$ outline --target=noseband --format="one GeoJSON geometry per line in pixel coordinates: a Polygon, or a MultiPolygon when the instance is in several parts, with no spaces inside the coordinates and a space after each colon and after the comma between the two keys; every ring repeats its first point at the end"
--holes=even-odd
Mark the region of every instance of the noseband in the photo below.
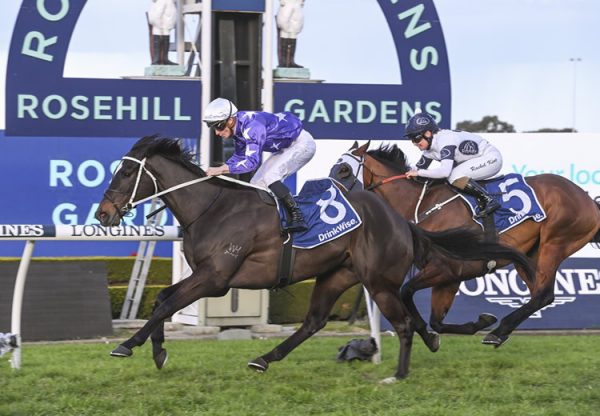
{"type": "Polygon", "coordinates": [[[364,156],[359,157],[355,155],[350,152],[346,152],[342,154],[339,162],[334,165],[335,166],[340,165],[346,163],[351,167],[352,171],[352,175],[354,176],[354,180],[351,185],[346,190],[351,191],[357,183],[361,183],[361,188],[365,188],[363,182],[359,179],[360,172],[364,167],[364,156]],[[348,161],[344,160],[343,161],[344,157],[348,157],[358,164],[355,174],[353,167],[353,163],[349,163],[348,161]]]}
{"type": "Polygon", "coordinates": [[[119,214],[121,218],[124,216],[136,206],[147,199],[145,199],[136,202],[135,199],[142,176],[142,173],[146,173],[152,180],[154,187],[154,194],[158,194],[158,183],[155,177],[146,167],[146,158],[139,160],[125,155],[121,160],[131,160],[139,165],[133,190],[129,200],[123,207],[119,208],[112,199],[108,195],[109,192],[116,193],[125,193],[121,191],[113,189],[107,189],[104,194],[104,197],[111,202],[115,209],[119,214]]]}

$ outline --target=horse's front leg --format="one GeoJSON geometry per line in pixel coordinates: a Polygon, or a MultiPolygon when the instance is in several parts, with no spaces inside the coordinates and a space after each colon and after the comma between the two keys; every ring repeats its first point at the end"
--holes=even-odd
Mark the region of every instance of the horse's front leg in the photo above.
{"type": "MultiPolygon", "coordinates": [[[[126,357],[133,355],[132,348],[143,345],[152,332],[158,330],[156,337],[158,343],[163,343],[159,340],[165,336],[160,336],[161,331],[160,327],[165,319],[202,297],[214,297],[223,296],[228,291],[227,287],[217,284],[223,279],[213,278],[216,273],[208,273],[212,279],[202,279],[197,272],[173,286],[172,293],[158,305],[153,312],[150,318],[143,327],[136,332],[133,336],[121,344],[111,352],[111,356],[126,357]]],[[[160,354],[161,347],[157,350],[160,354]]]]}
{"type": "Polygon", "coordinates": [[[279,361],[286,357],[290,352],[307,339],[324,327],[328,319],[330,313],[336,301],[342,293],[359,281],[353,272],[345,268],[341,268],[331,273],[317,277],[315,285],[312,294],[308,312],[300,328],[284,341],[278,345],[268,353],[253,360],[248,363],[249,367],[258,371],[263,372],[267,370],[270,362],[279,361]]]}
{"type": "MultiPolygon", "coordinates": [[[[554,285],[556,272],[560,264],[566,256],[561,250],[551,250],[547,248],[539,255],[535,282],[525,281],[530,289],[531,297],[529,301],[502,319],[498,327],[485,336],[481,343],[493,345],[498,347],[508,340],[509,336],[516,327],[537,311],[550,304],[554,301],[554,285]],[[534,285],[533,289],[530,287],[534,285]]],[[[520,268],[517,269],[521,277],[526,276],[520,268]]]]}
{"type": "MultiPolygon", "coordinates": [[[[162,346],[165,340],[164,335],[164,319],[158,325],[151,335],[153,353],[153,357],[155,364],[158,369],[162,369],[168,358],[167,351],[162,346]]],[[[170,296],[174,293],[182,282],[181,281],[160,291],[155,301],[152,312],[153,312],[170,296]]]]}

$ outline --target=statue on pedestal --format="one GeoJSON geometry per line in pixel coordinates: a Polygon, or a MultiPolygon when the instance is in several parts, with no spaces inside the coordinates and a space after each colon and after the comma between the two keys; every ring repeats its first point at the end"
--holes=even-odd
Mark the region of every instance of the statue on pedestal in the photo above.
{"type": "Polygon", "coordinates": [[[168,55],[170,44],[170,33],[176,25],[177,11],[175,0],[152,0],[147,13],[148,22],[151,27],[151,35],[152,39],[150,49],[151,51],[152,65],[178,65],[168,60],[168,55]]]}
{"type": "Polygon", "coordinates": [[[274,71],[274,78],[289,78],[306,79],[310,78],[310,71],[295,62],[295,56],[298,34],[302,31],[304,20],[304,14],[303,10],[304,4],[304,0],[280,0],[280,5],[276,19],[278,31],[278,42],[277,46],[278,54],[278,66],[274,71]]]}

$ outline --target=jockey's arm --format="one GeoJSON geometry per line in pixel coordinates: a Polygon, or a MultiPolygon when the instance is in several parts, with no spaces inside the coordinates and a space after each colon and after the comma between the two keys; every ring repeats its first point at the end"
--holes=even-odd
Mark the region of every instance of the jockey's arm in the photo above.
{"type": "Polygon", "coordinates": [[[435,179],[448,178],[453,168],[454,164],[453,159],[445,159],[441,161],[438,167],[427,169],[417,169],[417,175],[421,177],[425,177],[435,179]]]}

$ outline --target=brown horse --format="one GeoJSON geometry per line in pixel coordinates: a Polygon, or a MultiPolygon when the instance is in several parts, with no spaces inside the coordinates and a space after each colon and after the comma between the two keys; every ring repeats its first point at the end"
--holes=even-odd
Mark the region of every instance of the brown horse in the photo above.
{"type": "MultiPolygon", "coordinates": [[[[558,175],[543,174],[525,178],[527,183],[533,188],[547,216],[541,223],[527,220],[501,234],[500,242],[512,247],[529,256],[536,264],[535,280],[529,279],[516,267],[531,292],[531,300],[502,319],[501,323],[483,339],[483,343],[500,346],[517,326],[535,312],[553,302],[556,271],[563,260],[590,242],[600,242],[600,206],[591,199],[586,192],[570,181],[558,175]]],[[[455,198],[456,192],[446,183],[431,186],[422,180],[408,180],[402,175],[410,169],[403,151],[395,145],[368,151],[369,142],[359,147],[356,142],[350,151],[346,152],[330,172],[331,177],[341,182],[349,189],[364,187],[377,193],[405,218],[414,221],[427,230],[441,230],[461,226],[481,229],[472,219],[471,211],[460,198],[455,198]]],[[[457,264],[443,265],[433,260],[402,288],[402,297],[420,334],[425,331],[426,325],[415,306],[413,296],[416,291],[432,286],[430,326],[439,333],[472,334],[495,323],[497,319],[491,314],[481,314],[478,321],[460,325],[442,323],[452,304],[461,281],[482,275],[484,271],[475,264],[466,268],[457,264]]]]}
{"type": "MultiPolygon", "coordinates": [[[[111,356],[131,357],[133,348],[141,345],[151,336],[155,364],[160,370],[167,360],[167,353],[162,345],[164,341],[164,320],[201,297],[222,297],[231,288],[264,289],[277,285],[277,266],[282,244],[279,216],[275,207],[264,202],[256,188],[219,177],[209,178],[191,159],[191,154],[182,150],[176,140],[147,137],[138,141],[123,159],[99,205],[96,217],[104,226],[116,226],[130,209],[149,198],[160,196],[184,229],[183,244],[185,257],[192,270],[192,275],[161,291],[156,300],[151,318],[139,331],[112,351],[111,356]]],[[[486,244],[473,232],[463,229],[440,232],[427,232],[406,221],[377,196],[369,192],[357,192],[347,197],[364,222],[360,227],[313,249],[297,251],[291,283],[317,276],[308,314],[300,329],[268,353],[251,361],[249,367],[265,372],[271,362],[282,360],[295,348],[323,327],[337,298],[350,287],[360,282],[365,286],[378,306],[397,332],[400,342],[399,362],[394,378],[407,376],[413,331],[399,292],[406,273],[413,263],[422,264],[430,257],[441,262],[455,258],[470,260],[486,258],[508,258],[530,268],[528,258],[499,244],[486,244]]]]}

